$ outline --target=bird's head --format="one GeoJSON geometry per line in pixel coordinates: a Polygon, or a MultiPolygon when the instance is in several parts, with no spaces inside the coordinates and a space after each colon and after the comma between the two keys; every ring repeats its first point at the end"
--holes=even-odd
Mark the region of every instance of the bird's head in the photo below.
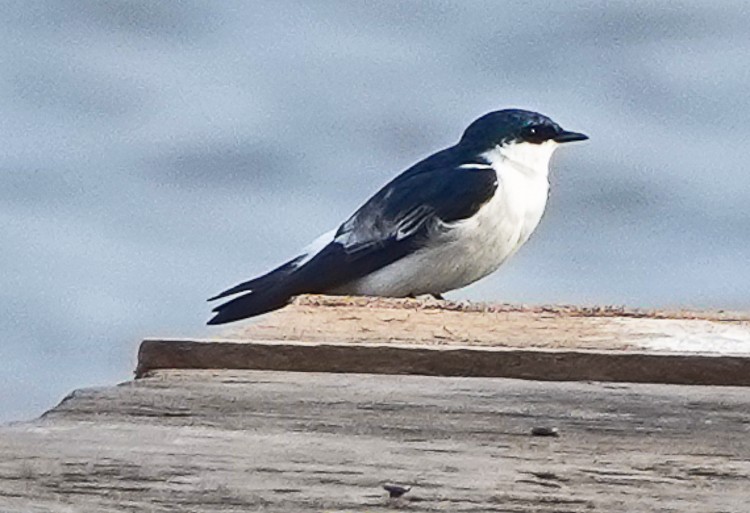
{"type": "Polygon", "coordinates": [[[560,143],[585,140],[589,137],[580,133],[565,130],[549,118],[539,113],[517,109],[507,109],[488,113],[474,121],[465,131],[459,144],[473,147],[480,150],[488,150],[496,146],[517,143],[542,144],[549,141],[560,143]]]}
{"type": "Polygon", "coordinates": [[[474,121],[465,131],[458,145],[465,150],[479,154],[489,154],[500,150],[506,157],[513,158],[534,167],[542,164],[545,168],[554,150],[559,144],[589,139],[585,134],[566,130],[546,116],[535,112],[517,109],[507,109],[488,113],[474,121]]]}

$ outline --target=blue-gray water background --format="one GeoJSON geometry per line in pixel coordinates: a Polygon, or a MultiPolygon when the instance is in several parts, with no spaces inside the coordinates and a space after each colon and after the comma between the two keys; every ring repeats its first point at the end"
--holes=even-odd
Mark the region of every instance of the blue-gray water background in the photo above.
{"type": "Polygon", "coordinates": [[[366,197],[414,161],[455,142],[468,122],[490,110],[512,106],[540,110],[570,129],[588,132],[592,140],[564,148],[553,158],[552,194],[547,213],[532,241],[499,273],[448,297],[532,303],[591,303],[750,309],[750,169],[746,162],[750,139],[750,5],[745,1],[394,2],[17,1],[0,2],[0,361],[0,420],[37,416],[74,388],[129,379],[142,336],[209,335],[207,296],[278,263],[349,215],[366,197]]]}

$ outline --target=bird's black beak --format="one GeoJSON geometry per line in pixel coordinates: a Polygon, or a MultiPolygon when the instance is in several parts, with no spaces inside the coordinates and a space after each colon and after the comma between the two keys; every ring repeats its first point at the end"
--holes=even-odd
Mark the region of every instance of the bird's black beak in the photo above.
{"type": "Polygon", "coordinates": [[[556,135],[553,139],[555,142],[562,143],[577,141],[582,141],[590,138],[586,135],[581,133],[566,131],[562,131],[556,135]]]}

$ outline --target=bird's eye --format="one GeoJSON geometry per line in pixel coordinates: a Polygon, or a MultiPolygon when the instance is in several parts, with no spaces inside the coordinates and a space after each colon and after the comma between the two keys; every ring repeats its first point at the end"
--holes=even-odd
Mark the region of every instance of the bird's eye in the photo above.
{"type": "Polygon", "coordinates": [[[535,144],[540,144],[554,135],[552,130],[548,127],[544,126],[531,126],[526,128],[523,135],[523,139],[528,142],[535,144]]]}

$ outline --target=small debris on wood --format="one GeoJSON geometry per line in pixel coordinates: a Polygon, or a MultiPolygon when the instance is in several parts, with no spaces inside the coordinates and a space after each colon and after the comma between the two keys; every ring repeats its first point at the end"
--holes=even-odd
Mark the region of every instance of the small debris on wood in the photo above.
{"type": "Polygon", "coordinates": [[[292,303],[299,306],[332,307],[352,307],[402,309],[416,309],[469,312],[496,313],[522,312],[580,317],[620,317],[662,319],[690,319],[724,321],[750,321],[748,312],[718,310],[714,311],[666,310],[632,308],[621,305],[598,305],[588,306],[566,305],[538,305],[474,302],[462,300],[439,299],[430,301],[421,296],[417,298],[394,298],[355,296],[300,295],[296,297],[292,303]]]}
{"type": "Polygon", "coordinates": [[[411,490],[411,487],[407,487],[399,485],[393,484],[383,484],[383,489],[389,492],[389,498],[398,498],[411,490]]]}
{"type": "Polygon", "coordinates": [[[554,427],[540,426],[536,426],[531,429],[531,436],[548,437],[559,437],[560,435],[558,429],[554,427]]]}

